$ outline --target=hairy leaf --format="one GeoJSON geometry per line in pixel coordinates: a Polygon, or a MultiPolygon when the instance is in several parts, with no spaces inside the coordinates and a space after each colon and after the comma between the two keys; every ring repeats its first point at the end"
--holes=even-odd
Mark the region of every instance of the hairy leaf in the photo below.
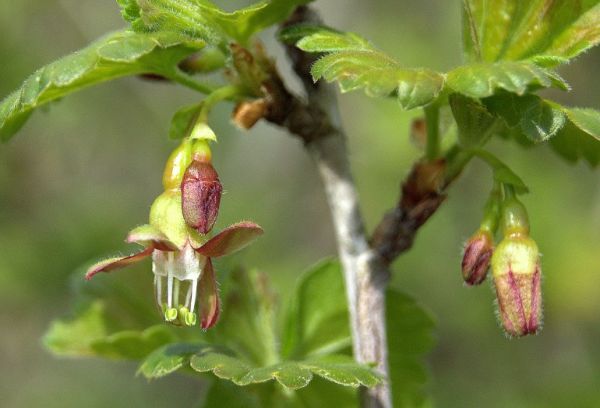
{"type": "Polygon", "coordinates": [[[430,315],[417,305],[413,299],[391,287],[387,292],[386,308],[390,372],[393,400],[393,406],[397,408],[409,408],[423,406],[426,399],[424,388],[427,378],[423,357],[433,346],[434,342],[433,331],[434,323],[430,315]]]}
{"type": "Polygon", "coordinates": [[[282,354],[288,358],[295,358],[308,355],[336,352],[351,345],[347,308],[343,281],[339,261],[327,260],[315,266],[301,277],[295,289],[288,310],[282,343],[282,354]]]}
{"type": "Polygon", "coordinates": [[[487,109],[487,108],[478,101],[459,94],[451,94],[449,97],[449,103],[458,128],[458,138],[460,143],[463,148],[474,148],[482,146],[486,143],[498,127],[497,120],[487,109]]]}
{"type": "Polygon", "coordinates": [[[174,139],[181,139],[189,135],[195,119],[197,117],[202,105],[200,104],[194,104],[192,105],[184,106],[177,111],[172,118],[169,130],[169,138],[174,139]]]}
{"type": "Polygon", "coordinates": [[[565,126],[559,131],[555,137],[550,140],[550,144],[554,151],[562,157],[574,163],[580,159],[584,159],[593,167],[600,165],[600,112],[592,109],[572,108],[563,107],[554,103],[546,102],[554,109],[561,109],[565,114],[568,120],[565,126]]]}
{"type": "Polygon", "coordinates": [[[381,52],[373,50],[359,50],[333,53],[320,58],[312,67],[312,74],[315,80],[322,78],[329,82],[338,81],[342,93],[362,88],[367,95],[376,97],[396,95],[400,104],[403,109],[411,109],[429,104],[437,97],[443,87],[444,79],[442,75],[427,69],[403,69],[397,62],[381,52]]]}
{"type": "Polygon", "coordinates": [[[500,62],[496,63],[479,63],[460,66],[447,74],[447,86],[455,92],[477,99],[491,96],[499,90],[503,90],[520,95],[537,88],[557,87],[561,89],[568,89],[568,85],[555,73],[530,62],[500,62]]]}
{"type": "Polygon", "coordinates": [[[242,269],[233,270],[228,280],[224,284],[225,294],[223,312],[217,326],[206,333],[213,343],[223,344],[233,350],[242,358],[258,366],[268,364],[277,359],[278,351],[278,342],[275,324],[276,298],[269,285],[268,279],[265,274],[255,271],[248,272],[242,269]]]}
{"type": "MultiPolygon", "coordinates": [[[[465,51],[469,60],[492,62],[502,60],[521,60],[540,55],[544,55],[566,59],[572,58],[600,42],[600,0],[500,0],[491,4],[485,0],[463,0],[464,9],[463,16],[463,42],[465,51]]],[[[561,62],[558,58],[554,62],[561,62]]]]}
{"type": "Polygon", "coordinates": [[[395,95],[403,109],[411,109],[429,104],[436,98],[442,89],[444,82],[444,77],[440,74],[427,69],[405,69],[396,61],[384,53],[374,48],[364,39],[353,33],[344,33],[325,27],[305,25],[288,27],[280,33],[280,38],[290,42],[295,42],[297,47],[307,52],[329,53],[322,57],[313,65],[311,72],[315,81],[322,78],[329,82],[338,82],[342,92],[346,92],[359,89],[364,89],[367,95],[378,97],[395,95]]]}
{"type": "Polygon", "coordinates": [[[510,128],[518,128],[518,130],[532,141],[536,143],[545,141],[556,135],[559,130],[565,125],[565,115],[560,109],[554,108],[535,95],[528,95],[518,96],[513,94],[503,93],[485,99],[484,102],[490,112],[504,119],[510,128]]]}
{"type": "Polygon", "coordinates": [[[143,358],[149,354],[155,349],[174,340],[175,336],[164,326],[154,326],[141,331],[130,330],[120,331],[110,334],[108,326],[104,302],[97,300],[81,308],[73,319],[67,320],[60,320],[53,323],[44,337],[44,343],[54,354],[73,356],[98,356],[117,359],[138,359],[143,358]]]}
{"type": "Polygon", "coordinates": [[[132,22],[134,29],[141,31],[173,31],[217,45],[226,43],[229,39],[245,44],[252,35],[287,18],[296,7],[310,2],[313,0],[278,0],[262,1],[232,12],[226,12],[207,0],[135,0],[135,6],[131,4],[134,0],[127,0],[122,12],[126,19],[132,22]]]}
{"type": "Polygon", "coordinates": [[[154,73],[166,76],[172,75],[178,62],[186,56],[203,47],[204,43],[187,39],[178,35],[166,33],[154,34],[140,34],[129,31],[121,31],[107,35],[84,49],[54,62],[38,70],[25,81],[21,88],[9,96],[0,103],[0,140],[7,140],[19,130],[34,109],[68,94],[89,86],[123,76],[147,73],[154,73]]]}
{"type": "Polygon", "coordinates": [[[254,368],[241,360],[224,354],[209,352],[204,353],[200,352],[191,357],[191,367],[198,372],[206,372],[211,371],[220,378],[227,379],[241,386],[275,380],[285,387],[292,389],[298,389],[307,386],[312,379],[314,374],[341,385],[356,387],[362,385],[370,387],[374,386],[380,382],[379,378],[370,368],[357,364],[349,356],[331,356],[327,359],[322,360],[288,361],[278,363],[265,367],[254,368]]]}
{"type": "Polygon", "coordinates": [[[263,1],[239,10],[230,13],[222,11],[214,6],[207,6],[203,7],[203,12],[209,15],[212,21],[219,25],[222,31],[235,40],[244,43],[254,34],[260,31],[284,20],[290,15],[297,6],[308,4],[314,0],[271,0],[269,1],[263,1]]]}
{"type": "Polygon", "coordinates": [[[188,365],[190,360],[191,356],[203,349],[212,349],[211,346],[201,344],[183,343],[172,343],[155,350],[143,361],[138,370],[139,373],[150,379],[163,377],[174,372],[183,367],[188,365]]]}

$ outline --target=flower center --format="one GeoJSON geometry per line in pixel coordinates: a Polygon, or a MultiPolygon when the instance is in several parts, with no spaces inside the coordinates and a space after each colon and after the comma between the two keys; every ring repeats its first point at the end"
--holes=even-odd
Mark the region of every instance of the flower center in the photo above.
{"type": "Polygon", "coordinates": [[[166,321],[178,325],[192,326],[196,324],[197,316],[194,311],[197,299],[197,286],[207,259],[198,253],[187,243],[181,251],[168,251],[154,250],[152,254],[153,263],[152,270],[154,274],[155,298],[158,306],[162,312],[166,321]]]}

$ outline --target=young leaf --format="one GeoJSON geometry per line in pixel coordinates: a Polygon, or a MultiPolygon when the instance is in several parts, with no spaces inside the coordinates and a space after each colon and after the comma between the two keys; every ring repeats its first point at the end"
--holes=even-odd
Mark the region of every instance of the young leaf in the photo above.
{"type": "Polygon", "coordinates": [[[199,112],[201,108],[202,104],[194,104],[192,105],[184,106],[177,111],[172,118],[169,130],[169,139],[181,139],[185,137],[189,134],[194,123],[193,123],[199,112]]]}
{"type": "Polygon", "coordinates": [[[285,20],[293,11],[297,7],[311,2],[314,0],[272,0],[268,1],[262,1],[230,13],[222,11],[213,5],[201,5],[202,13],[209,16],[210,20],[219,26],[222,31],[235,40],[243,44],[254,34],[262,30],[285,20]]]}
{"type": "Polygon", "coordinates": [[[485,0],[463,0],[464,9],[463,18],[463,42],[466,53],[470,61],[481,61],[492,62],[500,60],[522,60],[538,55],[545,55],[567,59],[572,58],[600,42],[600,5],[598,0],[583,0],[575,2],[571,0],[532,0],[528,1],[508,0],[494,3],[493,7],[489,6],[485,0]]]}
{"type": "Polygon", "coordinates": [[[550,140],[551,146],[556,153],[567,160],[574,162],[580,159],[585,159],[590,165],[594,167],[600,164],[600,112],[592,109],[570,108],[565,107],[546,101],[553,109],[561,109],[565,114],[567,118],[567,123],[558,133],[555,137],[550,140]]]}
{"type": "Polygon", "coordinates": [[[327,352],[336,352],[351,345],[346,299],[344,286],[339,262],[332,260],[328,260],[318,264],[302,275],[295,289],[291,299],[286,318],[282,343],[282,354],[287,358],[294,358],[327,352]]]}
{"type": "Polygon", "coordinates": [[[21,88],[13,93],[0,103],[0,140],[7,140],[19,130],[34,109],[68,94],[89,86],[123,76],[147,73],[153,73],[166,76],[171,76],[180,60],[203,47],[204,43],[168,33],[154,34],[140,34],[129,31],[121,31],[107,35],[84,49],[52,63],[38,70],[24,82],[21,88]]]}
{"type": "Polygon", "coordinates": [[[530,62],[506,62],[493,63],[479,63],[460,66],[447,73],[447,86],[455,92],[477,99],[493,95],[499,89],[520,95],[539,87],[545,88],[553,86],[562,89],[568,89],[568,85],[555,73],[530,62]]]}
{"type": "Polygon", "coordinates": [[[433,346],[434,342],[433,331],[434,323],[430,315],[417,305],[413,299],[390,287],[387,292],[386,308],[390,373],[390,379],[392,387],[393,406],[397,408],[409,408],[423,406],[426,398],[424,388],[427,378],[423,357],[433,346]]]}
{"type": "Polygon", "coordinates": [[[556,135],[559,130],[565,125],[565,114],[559,109],[553,107],[544,101],[539,96],[529,94],[522,96],[506,93],[502,93],[485,99],[484,102],[490,112],[504,119],[508,126],[512,128],[516,128],[531,140],[536,143],[545,141],[556,135]]]}
{"type": "Polygon", "coordinates": [[[171,343],[153,351],[143,362],[138,369],[138,373],[143,375],[147,378],[150,379],[163,377],[174,372],[183,367],[188,365],[192,355],[206,348],[212,348],[209,346],[200,344],[184,343],[171,343]]]}
{"type": "Polygon", "coordinates": [[[281,30],[280,37],[287,41],[296,42],[296,46],[306,52],[329,53],[318,60],[311,69],[311,73],[315,81],[322,78],[329,82],[338,82],[342,93],[362,88],[368,96],[378,97],[395,95],[403,109],[411,109],[429,104],[439,95],[444,83],[444,77],[440,74],[427,69],[403,69],[398,62],[384,53],[374,48],[365,40],[355,34],[339,32],[326,27],[319,27],[302,25],[281,30]]]}
{"type": "Polygon", "coordinates": [[[116,359],[138,359],[143,358],[149,354],[155,349],[174,340],[175,336],[164,326],[154,326],[142,331],[128,330],[109,334],[105,306],[102,301],[97,300],[80,309],[74,319],[54,321],[44,337],[44,345],[57,355],[76,356],[98,356],[116,359]]]}
{"type": "Polygon", "coordinates": [[[296,7],[310,2],[313,0],[280,0],[262,1],[232,12],[225,12],[207,0],[198,1],[190,0],[136,0],[138,10],[133,6],[129,6],[131,10],[124,8],[123,14],[132,22],[134,29],[142,31],[174,31],[195,38],[201,39],[213,45],[225,44],[229,38],[244,45],[252,35],[264,29],[280,22],[289,16],[296,7]]]}
{"type": "Polygon", "coordinates": [[[495,130],[498,129],[498,120],[478,101],[456,93],[449,96],[449,103],[458,128],[458,138],[460,143],[463,148],[474,148],[483,146],[492,135],[495,130]]]}
{"type": "Polygon", "coordinates": [[[269,286],[267,277],[263,274],[256,271],[249,272],[239,269],[233,271],[228,279],[224,284],[225,293],[223,311],[218,325],[206,333],[212,342],[225,345],[234,351],[245,360],[258,366],[269,364],[277,359],[278,349],[275,328],[275,313],[276,299],[269,286]]]}
{"type": "Polygon", "coordinates": [[[224,354],[207,351],[195,354],[191,358],[190,365],[195,371],[202,372],[212,371],[217,377],[229,380],[238,385],[243,386],[275,380],[285,387],[293,390],[303,388],[309,384],[315,374],[338,384],[353,387],[362,385],[370,387],[377,385],[381,380],[369,367],[362,366],[356,363],[348,356],[331,356],[327,359],[323,360],[287,361],[264,367],[252,367],[242,360],[224,354]]]}

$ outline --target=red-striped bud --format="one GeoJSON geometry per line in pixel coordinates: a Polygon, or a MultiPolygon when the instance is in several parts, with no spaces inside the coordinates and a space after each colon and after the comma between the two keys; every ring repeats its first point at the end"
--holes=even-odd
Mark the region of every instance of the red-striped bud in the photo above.
{"type": "Polygon", "coordinates": [[[511,199],[505,205],[503,210],[504,230],[504,238],[497,247],[492,258],[492,266],[500,319],[505,331],[511,336],[518,337],[536,333],[541,326],[542,312],[541,271],[538,247],[535,242],[529,236],[529,228],[526,211],[523,205],[515,199],[511,199]]]}
{"type": "Polygon", "coordinates": [[[187,168],[181,184],[182,200],[182,208],[183,216],[187,224],[201,233],[206,234],[211,230],[216,220],[219,209],[222,190],[222,186],[220,182],[216,171],[211,164],[209,160],[205,160],[201,157],[195,157],[191,164],[187,168]]]}
{"type": "Polygon", "coordinates": [[[486,278],[493,252],[493,240],[490,232],[483,230],[479,230],[467,241],[464,252],[462,262],[462,273],[464,281],[469,285],[477,285],[483,282],[486,278]]]}

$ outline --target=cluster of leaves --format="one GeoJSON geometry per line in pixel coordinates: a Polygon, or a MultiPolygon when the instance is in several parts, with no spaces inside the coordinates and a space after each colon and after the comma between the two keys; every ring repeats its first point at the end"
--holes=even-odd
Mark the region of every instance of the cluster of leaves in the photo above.
{"type": "Polygon", "coordinates": [[[33,110],[68,94],[99,83],[125,76],[144,74],[154,74],[183,84],[203,93],[210,93],[215,88],[196,81],[180,69],[179,64],[183,59],[204,49],[224,54],[222,61],[229,55],[228,43],[234,41],[245,45],[254,34],[286,18],[296,7],[312,0],[279,0],[263,1],[230,13],[222,10],[207,0],[117,0],[121,8],[123,17],[132,24],[130,28],[107,35],[81,50],[41,68],[29,77],[23,85],[0,103],[0,140],[7,141],[24,125],[33,110]]]}
{"type": "MultiPolygon", "coordinates": [[[[212,373],[214,377],[203,406],[226,406],[225,401],[230,397],[247,407],[290,406],[316,406],[311,402],[327,400],[339,407],[354,407],[358,405],[355,388],[361,385],[374,386],[381,380],[371,368],[356,364],[350,355],[351,342],[343,281],[338,261],[324,261],[305,273],[299,281],[286,308],[279,309],[276,296],[272,293],[265,275],[256,272],[234,271],[224,283],[224,316],[213,330],[203,333],[195,329],[180,329],[165,325],[146,327],[154,315],[149,304],[123,292],[114,279],[100,279],[85,285],[77,284],[79,305],[73,318],[54,322],[45,337],[45,344],[58,355],[95,356],[117,359],[141,360],[139,373],[150,379],[162,377],[180,369],[195,374],[212,373]],[[246,387],[232,394],[231,387],[222,380],[246,387]]],[[[423,387],[426,377],[421,358],[432,345],[432,320],[411,298],[390,289],[388,305],[389,324],[393,329],[389,337],[392,368],[391,378],[396,406],[418,406],[424,401],[423,387]]]]}
{"type": "Polygon", "coordinates": [[[449,102],[457,124],[460,144],[466,148],[479,148],[493,132],[523,138],[531,144],[549,140],[554,150],[564,158],[573,161],[583,158],[593,166],[600,164],[600,112],[592,109],[568,108],[533,94],[536,90],[552,87],[569,91],[569,86],[553,68],[569,61],[600,42],[600,1],[536,0],[525,2],[512,0],[486,6],[485,0],[464,0],[463,39],[467,63],[446,73],[441,73],[426,69],[408,69],[357,35],[315,25],[295,25],[280,32],[280,38],[308,52],[325,54],[312,66],[313,79],[338,83],[342,92],[362,89],[370,96],[395,96],[404,110],[449,102]]]}

